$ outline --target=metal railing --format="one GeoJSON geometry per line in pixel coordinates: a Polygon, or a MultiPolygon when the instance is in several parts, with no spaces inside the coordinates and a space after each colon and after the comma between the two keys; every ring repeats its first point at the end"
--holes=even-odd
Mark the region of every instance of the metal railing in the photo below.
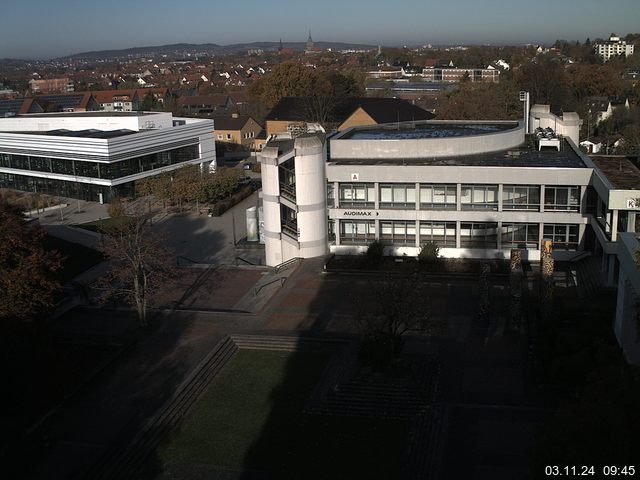
{"type": "Polygon", "coordinates": [[[254,292],[254,296],[257,296],[262,289],[267,286],[277,282],[281,282],[280,283],[281,288],[282,286],[286,280],[286,277],[278,277],[257,287],[255,287],[254,292]]]}
{"type": "Polygon", "coordinates": [[[288,267],[301,261],[301,257],[295,257],[293,258],[288,260],[274,267],[274,273],[278,273],[283,270],[283,269],[288,267]]]}
{"type": "Polygon", "coordinates": [[[241,257],[237,256],[235,258],[236,263],[236,267],[238,265],[238,261],[240,261],[244,263],[249,265],[254,266],[259,265],[254,263],[253,263],[241,257]]]}
{"type": "Polygon", "coordinates": [[[202,263],[197,261],[196,261],[187,257],[180,255],[179,254],[176,258],[176,262],[177,266],[180,266],[181,262],[179,261],[183,260],[190,264],[194,264],[196,265],[202,263]]]}
{"type": "Polygon", "coordinates": [[[283,221],[281,225],[282,231],[284,233],[294,238],[295,239],[297,239],[299,235],[298,229],[297,222],[293,222],[283,221]]]}
{"type": "Polygon", "coordinates": [[[280,185],[280,193],[282,197],[295,201],[296,199],[296,193],[295,184],[286,184],[281,182],[280,185]]]}

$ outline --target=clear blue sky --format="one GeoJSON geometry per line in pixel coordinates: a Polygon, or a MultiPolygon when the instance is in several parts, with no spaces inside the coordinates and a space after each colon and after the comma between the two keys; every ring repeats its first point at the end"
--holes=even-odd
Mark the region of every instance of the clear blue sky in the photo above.
{"type": "Polygon", "coordinates": [[[256,41],[305,41],[310,28],[314,40],[355,42],[385,45],[467,43],[517,44],[528,43],[548,44],[559,38],[582,41],[586,38],[607,37],[612,31],[621,35],[640,30],[640,0],[318,0],[193,0],[189,1],[167,0],[0,0],[0,58],[46,58],[93,50],[113,49],[184,42],[225,44],[256,41]]]}

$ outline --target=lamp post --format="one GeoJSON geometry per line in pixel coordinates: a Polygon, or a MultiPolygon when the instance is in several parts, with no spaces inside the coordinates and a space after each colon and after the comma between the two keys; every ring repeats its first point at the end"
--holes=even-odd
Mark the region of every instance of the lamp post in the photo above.
{"type": "Polygon", "coordinates": [[[524,115],[525,129],[525,133],[529,133],[529,116],[530,96],[528,91],[519,91],[519,100],[524,103],[524,115]]]}

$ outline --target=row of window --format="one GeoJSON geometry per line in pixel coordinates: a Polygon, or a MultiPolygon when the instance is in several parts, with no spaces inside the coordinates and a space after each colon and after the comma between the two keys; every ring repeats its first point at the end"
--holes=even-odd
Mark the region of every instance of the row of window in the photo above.
{"type": "MultiPolygon", "coordinates": [[[[226,133],[228,134],[221,134],[219,133],[215,135],[217,135],[217,139],[219,140],[223,140],[226,135],[226,140],[232,140],[233,138],[232,134],[226,133]]],[[[256,137],[255,136],[255,132],[247,132],[242,134],[242,138],[244,139],[248,139],[256,137]]]]}
{"type": "Polygon", "coordinates": [[[60,159],[45,157],[26,156],[0,153],[0,167],[59,174],[81,177],[108,179],[116,179],[143,172],[165,167],[200,158],[198,145],[192,145],[153,154],[146,155],[111,163],[102,163],[87,161],[60,159]]]}
{"type": "MultiPolygon", "coordinates": [[[[455,210],[457,206],[457,184],[419,184],[419,205],[421,209],[455,210]]],[[[499,185],[474,185],[462,184],[460,192],[460,202],[462,210],[498,210],[499,196],[499,185]]],[[[528,185],[504,185],[502,191],[502,210],[520,210],[539,211],[541,203],[540,186],[528,185]]],[[[340,208],[375,208],[376,190],[373,183],[339,183],[338,204],[340,208]]],[[[417,201],[415,184],[379,184],[379,208],[415,209],[417,201]]],[[[580,186],[545,186],[544,197],[544,210],[578,212],[580,208],[580,186]]],[[[333,185],[328,185],[328,198],[331,204],[334,196],[333,185]]]]}
{"type": "Polygon", "coordinates": [[[109,187],[79,182],[61,180],[12,174],[0,173],[0,188],[6,188],[63,197],[73,198],[96,202],[100,200],[100,194],[103,201],[108,201],[115,196],[134,196],[134,182],[130,182],[114,187],[109,187]]]}
{"type": "MultiPolygon", "coordinates": [[[[374,221],[339,220],[340,244],[366,245],[377,239],[383,244],[401,246],[416,246],[416,235],[419,235],[419,243],[434,242],[440,247],[456,248],[456,222],[428,221],[420,221],[418,227],[414,221],[379,221],[379,238],[376,237],[376,226],[374,221]]],[[[508,248],[539,249],[540,225],[536,223],[502,223],[500,227],[496,222],[460,222],[460,248],[498,249],[498,237],[502,248],[508,248]]],[[[555,249],[564,250],[576,250],[579,243],[578,225],[552,224],[543,224],[543,237],[552,240],[555,249]]]]}

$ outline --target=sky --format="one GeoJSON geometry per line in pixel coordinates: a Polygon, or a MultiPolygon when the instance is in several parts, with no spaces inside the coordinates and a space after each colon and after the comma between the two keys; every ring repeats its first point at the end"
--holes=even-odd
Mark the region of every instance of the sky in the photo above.
{"type": "Polygon", "coordinates": [[[223,45],[257,41],[305,42],[310,28],[314,41],[335,41],[390,46],[433,44],[552,44],[556,39],[581,40],[607,37],[613,32],[622,35],[640,31],[640,0],[634,0],[296,0],[186,0],[0,0],[0,58],[43,59],[90,51],[182,43],[215,43],[223,45]]]}

